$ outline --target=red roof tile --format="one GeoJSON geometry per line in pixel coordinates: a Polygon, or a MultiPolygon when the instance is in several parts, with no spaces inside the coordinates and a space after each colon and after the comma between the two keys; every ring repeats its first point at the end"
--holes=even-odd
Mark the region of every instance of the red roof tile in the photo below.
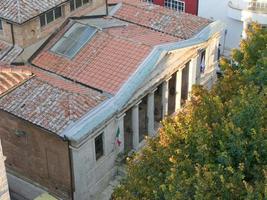
{"type": "Polygon", "coordinates": [[[6,42],[0,40],[0,64],[10,64],[12,61],[16,59],[18,55],[22,52],[22,48],[18,47],[17,45],[13,46],[11,46],[13,45],[6,42]]]}
{"type": "Polygon", "coordinates": [[[6,92],[22,83],[26,80],[30,78],[32,74],[30,71],[21,69],[15,69],[8,66],[0,66],[0,96],[4,94],[6,92]]]}
{"type": "Polygon", "coordinates": [[[80,118],[107,98],[107,97],[96,91],[64,79],[60,77],[46,73],[41,70],[28,67],[19,67],[21,71],[27,71],[32,68],[35,73],[35,76],[26,82],[4,96],[0,98],[0,109],[4,110],[44,128],[58,134],[60,134],[66,127],[80,118]]]}
{"type": "Polygon", "coordinates": [[[22,23],[32,18],[37,16],[42,13],[62,3],[66,2],[66,0],[1,0],[0,3],[0,17],[18,23],[22,23]]]}
{"type": "Polygon", "coordinates": [[[48,49],[54,44],[55,40],[51,41],[47,46],[33,61],[34,64],[42,68],[71,79],[82,83],[94,88],[113,94],[117,92],[120,88],[136,70],[141,63],[148,55],[154,45],[179,40],[175,37],[155,31],[133,24],[129,24],[126,26],[108,28],[97,32],[95,36],[87,43],[73,59],[69,59],[65,57],[55,54],[48,49]]]}
{"type": "Polygon", "coordinates": [[[116,12],[114,16],[120,19],[124,20],[144,26],[150,28],[184,39],[188,39],[198,32],[210,23],[210,21],[206,19],[193,15],[181,12],[174,11],[170,9],[165,8],[161,6],[155,5],[150,3],[142,2],[138,0],[124,0],[122,5],[120,9],[116,12]]]}

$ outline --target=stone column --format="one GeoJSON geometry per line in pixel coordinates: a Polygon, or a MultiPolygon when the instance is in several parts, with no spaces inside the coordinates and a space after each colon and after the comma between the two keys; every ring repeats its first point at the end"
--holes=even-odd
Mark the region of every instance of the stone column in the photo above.
{"type": "Polygon", "coordinates": [[[200,68],[201,62],[201,57],[199,53],[196,58],[196,84],[200,84],[201,76],[200,68]]]}
{"type": "Polygon", "coordinates": [[[124,152],[124,143],[125,145],[124,136],[124,119],[125,113],[123,113],[123,114],[117,117],[118,128],[115,133],[116,135],[119,128],[120,133],[119,131],[120,135],[119,133],[119,138],[116,139],[119,139],[120,144],[119,147],[119,152],[124,152]]]}
{"type": "Polygon", "coordinates": [[[140,101],[139,103],[133,106],[132,109],[132,121],[133,137],[133,146],[134,150],[138,150],[139,142],[139,105],[140,101]]]}
{"type": "Polygon", "coordinates": [[[148,106],[147,109],[148,126],[148,135],[150,136],[154,136],[155,131],[154,128],[154,119],[155,121],[154,109],[155,105],[154,100],[154,94],[155,90],[154,90],[148,94],[147,105],[148,106]]]}
{"type": "Polygon", "coordinates": [[[175,86],[176,90],[175,105],[175,111],[178,111],[181,107],[181,100],[182,84],[182,69],[180,69],[180,70],[176,72],[176,88],[175,86]]]}
{"type": "Polygon", "coordinates": [[[191,59],[189,66],[189,73],[188,88],[189,100],[191,97],[192,87],[195,83],[196,85],[197,74],[197,70],[196,72],[197,67],[197,63],[198,57],[194,57],[196,58],[191,59]]]}
{"type": "Polygon", "coordinates": [[[246,32],[248,28],[249,24],[248,20],[245,20],[243,23],[242,37],[242,39],[247,39],[247,33],[246,32]]]}
{"type": "Polygon", "coordinates": [[[169,90],[169,79],[167,80],[165,80],[162,85],[162,99],[163,113],[162,111],[163,118],[168,115],[168,106],[169,90]]]}

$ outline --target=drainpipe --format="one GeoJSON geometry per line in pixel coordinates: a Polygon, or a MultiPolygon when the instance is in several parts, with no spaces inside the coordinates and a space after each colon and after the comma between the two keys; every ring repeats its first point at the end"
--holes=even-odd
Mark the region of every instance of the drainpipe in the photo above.
{"type": "Polygon", "coordinates": [[[110,15],[109,14],[108,7],[108,0],[106,0],[106,16],[110,15]]]}
{"type": "Polygon", "coordinates": [[[71,146],[70,142],[66,137],[65,139],[67,140],[68,146],[69,163],[70,167],[70,173],[71,189],[71,199],[74,200],[74,190],[75,192],[74,183],[74,178],[73,163],[73,159],[71,150],[70,146],[71,146]]]}
{"type": "Polygon", "coordinates": [[[11,47],[0,59],[1,60],[6,56],[14,49],[15,43],[14,31],[13,24],[9,22],[6,23],[9,24],[10,24],[11,31],[12,41],[12,46],[11,47]]]}

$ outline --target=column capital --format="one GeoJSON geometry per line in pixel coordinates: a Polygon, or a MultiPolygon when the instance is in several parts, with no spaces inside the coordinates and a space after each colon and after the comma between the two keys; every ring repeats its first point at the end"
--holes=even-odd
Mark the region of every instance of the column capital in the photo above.
{"type": "Polygon", "coordinates": [[[150,93],[148,94],[154,94],[156,90],[157,92],[158,88],[154,88],[148,92],[150,93]]]}
{"type": "Polygon", "coordinates": [[[172,76],[168,77],[168,78],[163,81],[166,82],[167,82],[173,77],[172,76]]]}
{"type": "Polygon", "coordinates": [[[116,116],[116,120],[120,120],[121,118],[125,118],[123,117],[127,114],[125,113],[121,113],[116,116]]]}
{"type": "Polygon", "coordinates": [[[141,105],[142,101],[141,99],[140,101],[139,101],[132,106],[134,107],[138,107],[140,103],[141,105]]]}

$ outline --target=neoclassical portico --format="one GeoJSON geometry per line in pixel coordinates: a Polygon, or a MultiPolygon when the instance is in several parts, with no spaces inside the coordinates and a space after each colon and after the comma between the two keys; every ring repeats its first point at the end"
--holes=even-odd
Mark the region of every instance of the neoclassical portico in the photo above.
{"type": "MultiPolygon", "coordinates": [[[[137,151],[140,147],[144,136],[141,131],[145,129],[148,132],[144,135],[151,137],[155,136],[158,127],[157,126],[159,118],[159,115],[161,115],[160,119],[162,120],[167,116],[179,111],[184,104],[184,102],[190,99],[190,95],[193,85],[196,84],[197,78],[197,72],[199,61],[199,56],[196,56],[185,64],[184,66],[180,67],[170,76],[160,83],[157,87],[152,89],[141,99],[133,106],[127,111],[128,115],[131,113],[131,117],[123,120],[131,120],[124,123],[127,124],[131,123],[131,129],[132,148],[137,151]],[[145,110],[146,114],[144,117],[143,115],[145,110]],[[158,100],[162,101],[159,104],[158,100]]],[[[124,136],[128,139],[130,137],[124,136]]]]}

